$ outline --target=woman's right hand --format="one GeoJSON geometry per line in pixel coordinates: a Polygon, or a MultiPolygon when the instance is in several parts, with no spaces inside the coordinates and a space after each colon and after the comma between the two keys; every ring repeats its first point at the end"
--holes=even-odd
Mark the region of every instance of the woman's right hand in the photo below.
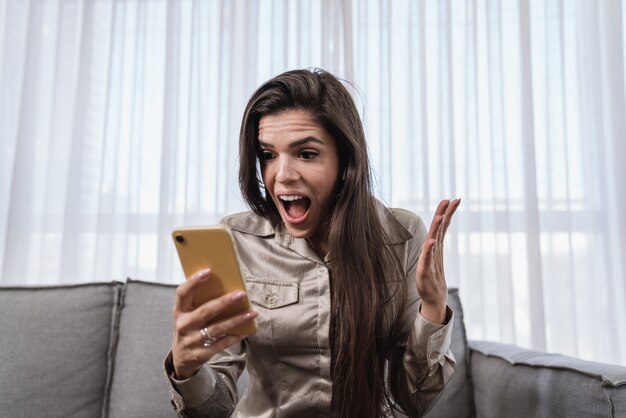
{"type": "Polygon", "coordinates": [[[173,310],[174,322],[174,330],[172,350],[172,359],[176,378],[183,380],[191,377],[209,360],[217,353],[244,339],[248,335],[232,335],[228,332],[233,328],[257,317],[258,313],[252,310],[246,311],[216,322],[211,321],[230,306],[243,300],[247,295],[241,291],[234,291],[196,307],[193,302],[193,294],[200,284],[210,279],[210,270],[206,269],[197,272],[177,288],[175,305],[173,310]],[[206,346],[200,330],[206,327],[209,336],[217,338],[212,344],[206,346]]]}

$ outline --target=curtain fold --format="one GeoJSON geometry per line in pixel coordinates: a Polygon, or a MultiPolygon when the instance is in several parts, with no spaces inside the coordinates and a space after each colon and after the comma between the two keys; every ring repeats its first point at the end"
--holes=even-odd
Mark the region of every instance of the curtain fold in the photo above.
{"type": "Polygon", "coordinates": [[[176,284],[184,279],[169,235],[175,226],[214,224],[225,215],[246,209],[237,187],[239,125],[247,99],[257,86],[274,75],[292,68],[322,67],[347,80],[364,121],[374,173],[375,194],[387,204],[412,210],[429,222],[439,199],[460,196],[464,200],[445,244],[448,283],[461,289],[469,338],[494,340],[601,361],[626,364],[626,165],[625,1],[497,0],[392,1],[268,0],[99,0],[0,0],[0,285],[72,283],[134,277],[176,284]]]}

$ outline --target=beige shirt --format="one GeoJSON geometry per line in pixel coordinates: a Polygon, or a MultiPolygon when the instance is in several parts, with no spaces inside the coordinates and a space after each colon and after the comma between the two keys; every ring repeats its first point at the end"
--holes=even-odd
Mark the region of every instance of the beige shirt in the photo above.
{"type": "MultiPolygon", "coordinates": [[[[254,308],[260,314],[257,318],[258,331],[243,342],[217,355],[195,375],[184,382],[171,378],[171,353],[166,360],[165,366],[171,387],[172,402],[180,416],[241,417],[330,417],[332,386],[330,371],[331,352],[329,338],[330,310],[329,266],[313,250],[305,239],[293,238],[281,225],[277,230],[266,220],[248,212],[229,216],[222,221],[233,233],[247,289],[254,308]],[[249,386],[238,403],[236,382],[245,367],[249,372],[249,386]]],[[[411,415],[422,415],[437,396],[454,371],[455,363],[450,347],[453,313],[449,310],[446,325],[433,324],[419,314],[419,300],[415,284],[416,263],[427,231],[420,218],[408,211],[386,209],[381,203],[379,210],[383,225],[403,265],[408,285],[408,305],[402,315],[403,335],[389,359],[390,370],[398,370],[388,377],[392,387],[399,388],[391,393],[398,403],[411,415]]]]}

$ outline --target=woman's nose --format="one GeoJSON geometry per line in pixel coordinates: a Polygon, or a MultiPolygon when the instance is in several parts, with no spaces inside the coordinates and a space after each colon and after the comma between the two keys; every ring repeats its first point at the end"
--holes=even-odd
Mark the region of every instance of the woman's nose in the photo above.
{"type": "Polygon", "coordinates": [[[276,181],[283,183],[289,182],[297,180],[298,176],[297,170],[292,161],[287,158],[282,158],[278,157],[278,167],[276,175],[276,181]]]}

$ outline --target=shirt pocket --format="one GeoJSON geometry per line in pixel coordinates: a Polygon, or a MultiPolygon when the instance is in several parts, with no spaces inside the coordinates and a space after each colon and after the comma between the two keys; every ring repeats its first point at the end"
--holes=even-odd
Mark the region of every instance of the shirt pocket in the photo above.
{"type": "Polygon", "coordinates": [[[250,278],[246,278],[246,287],[250,296],[251,302],[271,310],[284,307],[298,303],[299,299],[299,287],[297,283],[285,283],[268,281],[250,278]]]}
{"type": "Polygon", "coordinates": [[[299,283],[289,283],[246,277],[246,285],[250,299],[259,315],[257,319],[257,332],[248,339],[253,344],[257,350],[263,351],[267,354],[268,350],[276,355],[281,356],[284,350],[294,350],[294,335],[300,334],[302,306],[299,283]]]}

